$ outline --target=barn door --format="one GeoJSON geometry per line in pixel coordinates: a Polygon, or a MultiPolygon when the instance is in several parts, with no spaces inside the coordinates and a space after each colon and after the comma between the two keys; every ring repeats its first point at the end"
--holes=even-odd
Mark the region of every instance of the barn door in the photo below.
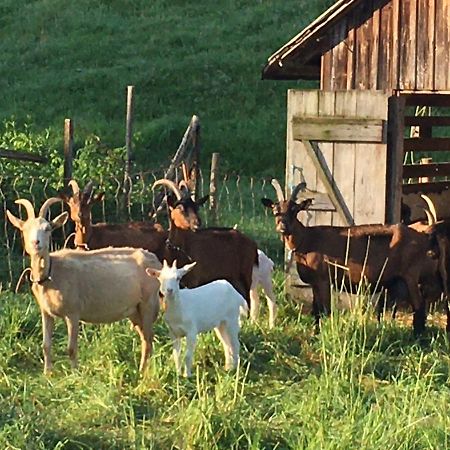
{"type": "MultiPolygon", "coordinates": [[[[308,91],[288,90],[287,130],[286,194],[290,195],[291,189],[300,182],[306,182],[306,191],[299,194],[307,198],[314,198],[314,204],[309,211],[300,213],[300,218],[305,225],[331,225],[336,226],[373,223],[385,223],[387,198],[386,193],[387,173],[387,131],[388,95],[380,91],[308,91]]],[[[294,268],[290,267],[286,285],[288,293],[295,297],[308,297],[307,292],[293,289],[303,287],[294,268]]]]}
{"type": "Polygon", "coordinates": [[[315,198],[315,203],[310,213],[304,217],[308,225],[341,225],[375,223],[384,223],[386,218],[387,129],[388,97],[383,91],[306,91],[289,90],[288,95],[288,108],[286,185],[289,194],[291,188],[301,181],[306,181],[307,190],[302,195],[315,198]]]}

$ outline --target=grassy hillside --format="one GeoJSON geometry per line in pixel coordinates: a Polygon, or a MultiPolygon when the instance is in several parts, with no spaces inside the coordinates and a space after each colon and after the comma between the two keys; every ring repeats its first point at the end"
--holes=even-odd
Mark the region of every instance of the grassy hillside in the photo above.
{"type": "Polygon", "coordinates": [[[54,145],[58,147],[64,118],[71,117],[75,120],[77,144],[81,145],[87,135],[93,133],[111,147],[122,146],[124,141],[125,91],[128,84],[136,85],[135,124],[135,142],[137,162],[147,167],[164,163],[177,146],[192,114],[198,114],[202,121],[204,154],[219,151],[227,169],[245,173],[270,174],[283,172],[285,145],[285,91],[298,83],[261,81],[261,68],[269,56],[334,1],[328,0],[310,2],[294,0],[220,0],[214,3],[204,0],[193,2],[157,0],[116,0],[67,2],[60,0],[3,0],[0,4],[0,92],[1,98],[0,121],[15,117],[18,124],[33,123],[38,132],[49,128],[54,145]]]}

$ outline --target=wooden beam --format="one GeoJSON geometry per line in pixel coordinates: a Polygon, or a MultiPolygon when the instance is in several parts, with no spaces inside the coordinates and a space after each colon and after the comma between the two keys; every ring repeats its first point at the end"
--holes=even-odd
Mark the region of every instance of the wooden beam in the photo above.
{"type": "Polygon", "coordinates": [[[442,182],[418,183],[404,184],[402,187],[403,194],[418,193],[439,193],[450,188],[450,181],[444,181],[442,182]]]}
{"type": "Polygon", "coordinates": [[[405,98],[406,106],[435,106],[450,107],[450,96],[448,92],[447,93],[435,94],[436,93],[430,94],[414,94],[400,95],[405,98]]]}
{"type": "Polygon", "coordinates": [[[46,157],[35,155],[29,153],[17,151],[16,150],[0,148],[0,157],[9,159],[33,162],[46,164],[49,161],[46,157]]]}
{"type": "Polygon", "coordinates": [[[354,221],[349,210],[348,209],[342,196],[334,182],[331,174],[325,161],[322,156],[317,143],[306,140],[301,140],[311,160],[315,166],[317,171],[317,174],[325,187],[331,201],[337,212],[338,212],[345,224],[349,225],[354,225],[354,221]]]}
{"type": "Polygon", "coordinates": [[[430,116],[405,116],[405,126],[433,127],[434,126],[438,127],[443,126],[450,126],[450,117],[430,116]]]}
{"type": "Polygon", "coordinates": [[[311,140],[325,142],[363,142],[382,143],[386,142],[386,121],[379,119],[350,118],[329,116],[327,117],[294,117],[292,120],[293,140],[311,140]]]}
{"type": "Polygon", "coordinates": [[[413,138],[409,139],[404,139],[404,152],[413,151],[450,151],[450,138],[413,138]]]}
{"type": "Polygon", "coordinates": [[[425,164],[403,165],[403,178],[414,178],[426,176],[432,177],[443,176],[450,176],[450,163],[434,163],[430,164],[425,164]]]}

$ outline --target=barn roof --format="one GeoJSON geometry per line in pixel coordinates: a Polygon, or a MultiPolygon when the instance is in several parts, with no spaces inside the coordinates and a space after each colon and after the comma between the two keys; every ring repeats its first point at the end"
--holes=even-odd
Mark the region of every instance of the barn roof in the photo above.
{"type": "Polygon", "coordinates": [[[268,61],[263,69],[262,76],[263,79],[320,79],[320,72],[321,56],[326,50],[328,39],[326,39],[327,33],[341,18],[347,14],[364,0],[339,0],[298,34],[277,51],[268,58],[268,61]]]}

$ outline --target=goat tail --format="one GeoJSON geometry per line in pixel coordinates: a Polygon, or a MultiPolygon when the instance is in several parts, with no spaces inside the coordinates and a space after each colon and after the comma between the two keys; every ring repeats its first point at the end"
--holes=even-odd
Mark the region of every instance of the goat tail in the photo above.
{"type": "Polygon", "coordinates": [[[247,301],[241,296],[239,308],[240,316],[244,318],[247,318],[249,314],[249,309],[247,301]]]}

